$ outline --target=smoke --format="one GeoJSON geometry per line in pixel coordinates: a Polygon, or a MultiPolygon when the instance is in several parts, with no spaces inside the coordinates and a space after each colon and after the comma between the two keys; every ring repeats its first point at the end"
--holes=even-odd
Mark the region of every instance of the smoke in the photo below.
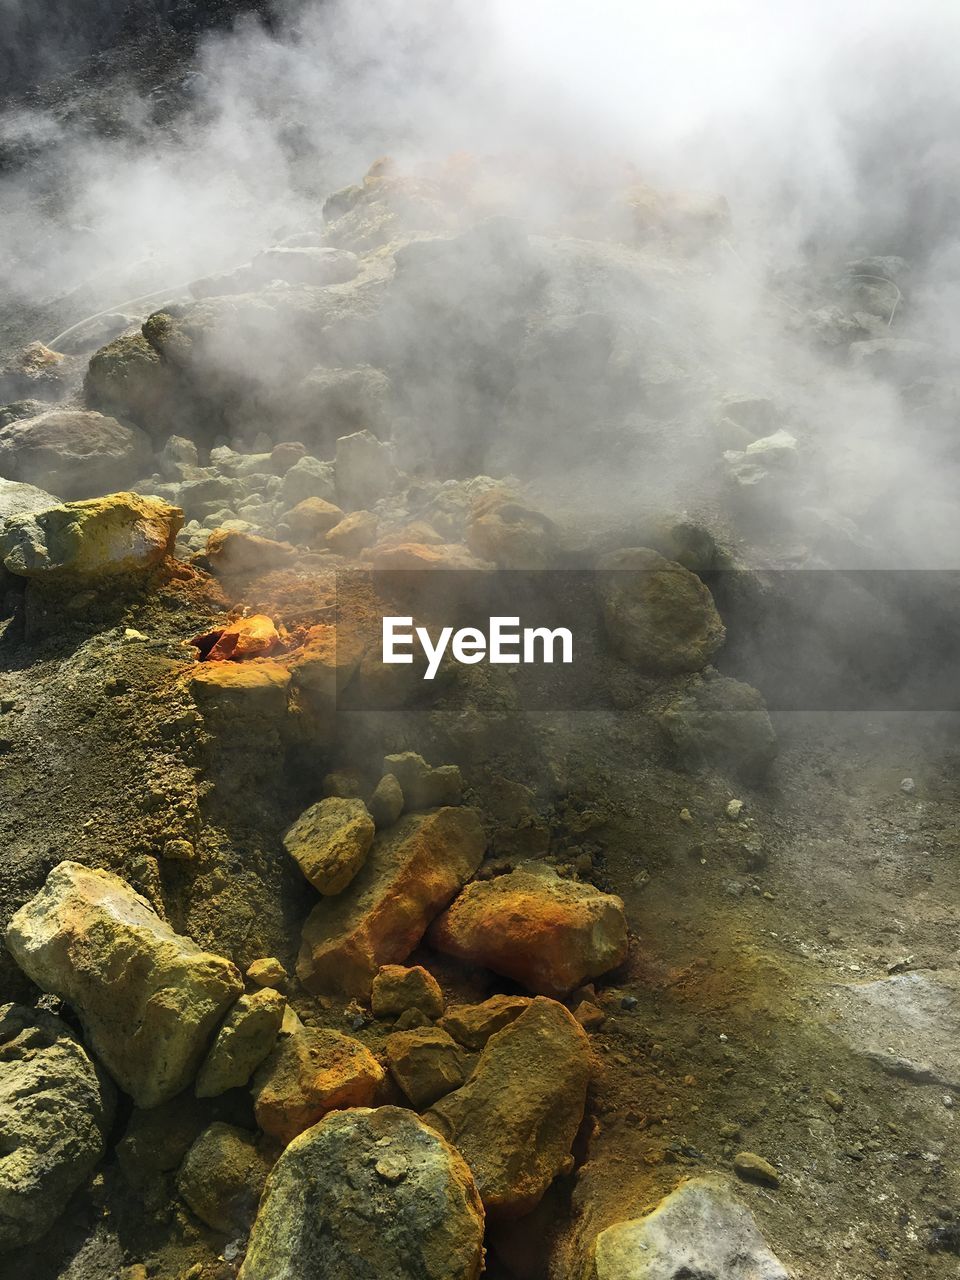
{"type": "MultiPolygon", "coordinates": [[[[42,107],[11,107],[0,123],[0,143],[13,160],[0,184],[0,290],[25,310],[44,300],[67,321],[138,294],[237,267],[285,235],[321,228],[325,194],[359,180],[379,155],[445,193],[460,181],[476,214],[510,214],[534,234],[534,246],[511,258],[501,238],[477,236],[430,277],[429,310],[415,278],[391,299],[392,363],[404,370],[400,416],[420,423],[431,446],[470,439],[470,466],[524,470],[569,504],[599,494],[607,511],[692,504],[724,468],[714,426],[725,397],[770,398],[775,419],[758,436],[782,427],[797,438],[798,467],[744,523],[816,511],[784,529],[781,552],[812,546],[825,559],[926,564],[957,559],[949,429],[956,406],[946,367],[960,328],[960,131],[960,12],[950,0],[870,0],[790,6],[755,0],[590,3],[339,2],[286,4],[266,24],[254,15],[200,42],[192,69],[171,68],[147,91],[124,80],[92,85],[86,109],[49,95],[42,107]],[[911,339],[927,346],[858,362],[845,359],[850,337],[911,339]],[[895,257],[907,261],[854,268],[851,261],[895,257]],[[628,263],[617,236],[641,255],[628,263]],[[465,343],[476,355],[458,370],[465,343]]],[[[471,219],[446,208],[433,230],[459,235],[471,219]]]]}

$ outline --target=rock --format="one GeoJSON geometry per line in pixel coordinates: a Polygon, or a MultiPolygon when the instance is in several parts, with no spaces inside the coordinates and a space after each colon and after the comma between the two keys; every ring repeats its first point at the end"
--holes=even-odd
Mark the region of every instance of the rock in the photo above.
{"type": "Polygon", "coordinates": [[[366,509],[353,512],[327,532],[325,541],[328,547],[337,554],[347,556],[357,554],[375,543],[379,525],[378,517],[366,509]]]}
{"type": "Polygon", "coordinates": [[[170,369],[163,364],[160,355],[141,333],[118,337],[100,349],[91,357],[84,382],[84,392],[87,404],[106,413],[116,413],[150,431],[159,433],[164,427],[168,434],[171,399],[175,404],[177,389],[170,369]]]}
{"type": "Polygon", "coordinates": [[[246,970],[246,977],[260,988],[280,988],[286,983],[288,975],[279,960],[274,957],[265,957],[253,961],[246,970]]]}
{"type": "Polygon", "coordinates": [[[217,1034],[197,1077],[195,1091],[197,1097],[216,1097],[229,1089],[246,1085],[254,1071],[272,1050],[281,1025],[286,1002],[276,991],[265,988],[252,994],[242,995],[232,1007],[217,1034]]]}
{"type": "Polygon", "coordinates": [[[281,491],[282,500],[288,508],[292,508],[305,499],[315,497],[334,503],[336,495],[335,476],[333,464],[308,455],[301,458],[287,469],[284,475],[281,491]]]}
{"type": "Polygon", "coordinates": [[[130,484],[142,474],[150,457],[149,440],[139,429],[123,425],[114,418],[95,412],[71,409],[53,409],[32,418],[17,420],[0,429],[0,473],[10,479],[38,485],[54,493],[62,500],[84,498],[111,492],[130,484]]]}
{"type": "Polygon", "coordinates": [[[460,1155],[412,1113],[394,1106],[343,1112],[330,1116],[295,1140],[284,1151],[270,1175],[238,1280],[372,1280],[477,1280],[483,1268],[484,1213],[470,1171],[460,1155]]]}
{"type": "Polygon", "coordinates": [[[309,372],[296,390],[294,412],[300,423],[300,432],[317,451],[325,453],[338,439],[352,432],[372,432],[375,437],[386,434],[390,425],[391,387],[389,377],[381,370],[363,364],[355,366],[338,365],[333,367],[318,366],[309,372]]]}
{"type": "Polygon", "coordinates": [[[387,542],[375,547],[371,554],[372,567],[379,572],[419,572],[425,570],[469,571],[474,572],[491,570],[490,564],[475,557],[465,545],[449,543],[429,544],[387,542]]]}
{"type": "Polygon", "coordinates": [[[436,1027],[425,1027],[417,1029],[397,1031],[387,1037],[386,1046],[387,1061],[391,1074],[415,1109],[422,1110],[463,1084],[466,1077],[466,1065],[463,1051],[447,1033],[436,1027]]]}
{"type": "Polygon", "coordinates": [[[170,1196],[165,1176],[179,1167],[190,1147],[209,1122],[209,1115],[205,1104],[196,1099],[192,1092],[184,1092],[165,1102],[149,1109],[133,1109],[123,1135],[116,1147],[117,1161],[126,1181],[145,1197],[157,1189],[165,1200],[170,1196]]]}
{"type": "Polygon", "coordinates": [[[238,661],[268,654],[280,646],[280,636],[272,619],[268,615],[256,614],[240,618],[224,627],[194,638],[190,643],[200,651],[201,659],[207,661],[238,661]]]}
{"type": "Polygon", "coordinates": [[[632,665],[656,675],[671,675],[703,669],[723,643],[725,631],[708,588],[692,572],[646,548],[628,548],[604,556],[598,564],[600,602],[607,634],[617,654],[632,665]]]}
{"type": "Polygon", "coordinates": [[[246,663],[201,663],[190,671],[190,691],[209,730],[239,750],[258,749],[262,752],[271,745],[279,746],[279,732],[286,719],[291,673],[278,663],[262,659],[246,663]]]}
{"type": "Polygon", "coordinates": [[[256,1073],[253,1086],[257,1124],[267,1133],[287,1143],[332,1110],[370,1105],[385,1075],[384,1070],[362,1043],[336,1031],[303,1027],[279,1039],[271,1054],[256,1073]]]}
{"type": "Polygon", "coordinates": [[[828,1025],[856,1053],[865,1057],[889,1073],[918,1082],[960,1090],[960,972],[949,970],[926,971],[915,970],[866,983],[840,984],[833,988],[827,1003],[828,1025]]]}
{"type": "Polygon", "coordinates": [[[531,1004],[530,998],[521,996],[496,995],[476,1005],[451,1005],[440,1020],[439,1025],[461,1044],[472,1051],[482,1049],[493,1034],[507,1026],[523,1013],[531,1004]]]}
{"type": "Polygon", "coordinates": [[[288,543],[276,541],[249,533],[218,528],[209,535],[205,554],[214,572],[224,575],[236,574],[251,575],[263,573],[289,565],[296,556],[296,549],[288,543]]]}
{"type": "Polygon", "coordinates": [[[321,498],[311,497],[303,500],[282,516],[282,522],[287,525],[290,531],[289,536],[310,546],[314,546],[322,542],[326,534],[343,520],[344,514],[341,508],[321,498]]]}
{"type": "Polygon", "coordinates": [[[21,348],[0,372],[0,402],[32,397],[48,400],[60,400],[68,393],[70,377],[75,376],[75,365],[64,353],[52,350],[37,340],[21,348]]]}
{"type": "Polygon", "coordinates": [[[251,267],[254,278],[263,282],[278,279],[286,283],[325,286],[349,281],[357,275],[359,268],[357,256],[351,252],[340,249],[320,247],[286,247],[278,246],[263,251],[254,257],[251,267]]]}
{"type": "Polygon", "coordinates": [[[0,525],[10,517],[33,514],[58,505],[58,498],[33,485],[22,482],[0,478],[0,525]]]}
{"type": "Polygon", "coordinates": [[[335,468],[337,493],[340,504],[348,511],[368,508],[390,492],[395,482],[397,473],[393,445],[381,441],[367,429],[337,439],[335,468]]]}
{"type": "Polygon", "coordinates": [[[307,809],[283,836],[284,846],[311,884],[323,895],[340,894],[354,878],[366,859],[375,834],[374,822],[362,800],[333,797],[327,797],[307,809]]]}
{"type": "Polygon", "coordinates": [[[788,1272],[771,1252],[748,1210],[738,1202],[726,1181],[712,1176],[685,1181],[645,1217],[616,1223],[597,1235],[584,1280],[675,1280],[699,1278],[714,1280],[789,1280],[788,1272]]]}
{"type": "Polygon", "coordinates": [[[742,450],[728,450],[723,454],[729,479],[740,488],[748,490],[776,482],[796,467],[799,458],[796,437],[782,429],[771,435],[751,442],[742,450]]]}
{"type": "Polygon", "coordinates": [[[740,1152],[735,1157],[733,1163],[734,1170],[739,1177],[745,1180],[764,1184],[775,1188],[780,1186],[780,1176],[775,1167],[763,1158],[753,1152],[740,1152]]]}
{"type": "Polygon", "coordinates": [[[229,1124],[216,1121],[202,1132],[187,1152],[177,1178],[177,1187],[180,1195],[197,1217],[212,1229],[226,1233],[246,1232],[253,1221],[270,1166],[258,1149],[254,1134],[229,1124]]]}
{"type": "Polygon", "coordinates": [[[485,838],[475,810],[449,807],[421,815],[408,815],[391,828],[376,836],[365,864],[343,894],[319,902],[305,922],[297,972],[302,984],[315,995],[329,991],[366,999],[381,964],[402,963],[420,941],[429,923],[477,870],[484,854],[485,838]]]}
{"type": "Polygon", "coordinates": [[[412,1008],[419,1010],[428,1018],[435,1019],[442,1015],[444,1007],[443,994],[435,978],[422,966],[406,967],[399,965],[383,965],[373,981],[371,992],[371,1005],[374,1015],[378,1018],[396,1017],[412,1008]]]}
{"type": "Polygon", "coordinates": [[[113,1089],[101,1078],[89,1056],[64,1022],[49,1013],[7,1003],[0,1012],[0,1251],[36,1242],[52,1227],[74,1192],[85,1183],[102,1156],[113,1113],[113,1089]]]}
{"type": "Polygon", "coordinates": [[[539,994],[561,995],[619,965],[626,958],[628,945],[627,929],[622,900],[586,884],[518,869],[510,874],[470,884],[430,929],[428,937],[432,946],[467,963],[483,965],[539,994]]]}
{"type": "Polygon", "coordinates": [[[475,504],[466,528],[465,540],[470,550],[483,560],[492,562],[502,569],[527,570],[547,569],[556,562],[559,548],[559,533],[552,521],[514,496],[501,490],[493,490],[484,495],[475,504]]]}
{"type": "Polygon", "coordinates": [[[369,806],[370,812],[378,829],[391,826],[398,821],[404,809],[404,795],[398,780],[391,774],[385,774],[380,780],[371,796],[369,806]]]}
{"type": "Polygon", "coordinates": [[[744,683],[722,675],[708,680],[696,680],[660,714],[659,723],[684,767],[694,770],[709,767],[725,769],[746,780],[760,779],[767,772],[777,753],[777,737],[762,697],[758,691],[744,683]]]}
{"type": "Polygon", "coordinates": [[[142,1107],[154,1106],[177,1093],[191,1082],[219,1020],[243,989],[239,973],[227,959],[202,951],[192,940],[176,934],[126,882],[110,873],[67,861],[52,869],[42,890],[15,913],[5,933],[6,946],[22,970],[43,990],[58,995],[76,1008],[93,1049],[116,1081],[142,1107]]]}
{"type": "Polygon", "coordinates": [[[0,535],[0,549],[6,569],[19,576],[47,579],[65,577],[93,578],[147,572],[173,553],[176,535],[182,524],[182,511],[157,499],[141,497],[132,493],[117,493],[106,497],[76,502],[9,519],[0,535]]]}
{"type": "Polygon", "coordinates": [[[520,1217],[535,1207],[554,1178],[573,1169],[571,1148],[584,1114],[586,1094],[592,1068],[588,1038],[569,1012],[559,1003],[539,997],[508,1026],[491,1036],[468,1083],[443,1098],[427,1112],[424,1119],[460,1151],[472,1171],[486,1211],[492,1217],[520,1217]]]}
{"type": "Polygon", "coordinates": [[[394,775],[402,791],[406,809],[411,810],[427,809],[444,805],[460,805],[462,797],[463,782],[460,770],[455,764],[431,768],[421,756],[413,752],[385,755],[383,762],[384,775],[394,775]]]}

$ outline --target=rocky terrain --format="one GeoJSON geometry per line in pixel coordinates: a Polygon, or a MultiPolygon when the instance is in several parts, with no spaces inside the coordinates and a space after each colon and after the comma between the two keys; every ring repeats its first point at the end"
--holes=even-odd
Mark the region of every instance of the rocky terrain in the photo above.
{"type": "Polygon", "coordinates": [[[148,302],[82,318],[56,347],[16,335],[0,370],[0,772],[3,869],[0,875],[0,1277],[45,1280],[833,1280],[954,1277],[960,1245],[955,1101],[960,1097],[956,704],[949,678],[956,526],[948,425],[957,400],[950,351],[926,330],[919,264],[890,252],[812,257],[805,270],[757,274],[723,199],[655,189],[619,172],[596,173],[576,204],[538,201],[552,175],[515,157],[456,157],[411,167],[384,158],[246,261],[148,302]],[[493,600],[533,625],[572,619],[577,653],[569,671],[459,662],[383,664],[381,618],[405,614],[432,630],[471,621],[493,600]],[[896,452],[878,448],[895,421],[913,432],[896,452]],[[905,589],[894,569],[940,570],[905,589]]]}

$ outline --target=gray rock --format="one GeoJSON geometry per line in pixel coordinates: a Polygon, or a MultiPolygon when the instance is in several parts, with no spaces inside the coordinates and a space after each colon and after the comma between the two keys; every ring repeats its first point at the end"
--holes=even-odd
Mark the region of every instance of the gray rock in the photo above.
{"type": "Polygon", "coordinates": [[[833,989],[828,1005],[831,1016],[828,1025],[854,1050],[890,1073],[920,1083],[960,1089],[960,971],[911,971],[866,983],[842,984],[833,989]]]}
{"type": "Polygon", "coordinates": [[[262,281],[277,279],[292,284],[305,284],[323,286],[349,281],[357,275],[359,268],[357,256],[349,251],[325,247],[301,246],[277,246],[259,253],[250,266],[255,279],[262,281]]]}
{"type": "Polygon", "coordinates": [[[364,430],[339,438],[336,443],[336,488],[339,505],[348,511],[372,507],[378,500],[390,492],[396,480],[397,472],[392,444],[381,441],[369,431],[364,430]]]}
{"type": "Polygon", "coordinates": [[[600,1233],[595,1242],[584,1280],[789,1280],[788,1272],[767,1246],[748,1210],[740,1204],[723,1178],[696,1178],[680,1185],[647,1217],[617,1223],[600,1233]]]}
{"type": "Polygon", "coordinates": [[[34,417],[17,420],[0,429],[0,472],[7,478],[38,485],[66,500],[95,496],[124,488],[143,473],[151,452],[148,438],[138,428],[123,425],[114,418],[100,413],[74,409],[54,409],[34,417]]]}
{"type": "Polygon", "coordinates": [[[16,1248],[39,1239],[54,1224],[72,1194],[86,1181],[103,1154],[105,1137],[112,1119],[114,1096],[109,1082],[101,1078],[87,1053],[64,1022],[51,1014],[10,1004],[0,1010],[0,1249],[16,1248]]]}
{"type": "Polygon", "coordinates": [[[253,1133],[222,1122],[215,1122],[202,1132],[187,1152],[177,1178],[178,1192],[195,1214],[212,1229],[224,1232],[247,1231],[252,1223],[269,1169],[269,1163],[259,1150],[253,1133]]]}
{"type": "Polygon", "coordinates": [[[308,455],[299,459],[283,476],[281,494],[285,508],[291,508],[308,497],[318,497],[330,502],[336,502],[335,470],[332,463],[322,461],[312,456],[308,455]]]}
{"type": "Polygon", "coordinates": [[[0,479],[0,523],[13,516],[32,514],[58,505],[58,499],[45,491],[30,484],[11,480],[0,479]]]}
{"type": "Polygon", "coordinates": [[[777,754],[777,737],[762,697],[753,687],[728,677],[716,676],[712,679],[698,679],[680,696],[671,702],[660,715],[659,723],[684,767],[695,770],[706,767],[720,768],[747,779],[762,777],[777,754]]]}
{"type": "Polygon", "coordinates": [[[483,1267],[483,1212],[472,1176],[461,1156],[411,1112],[394,1106],[333,1113],[292,1141],[270,1173],[239,1280],[420,1280],[477,1280],[483,1267]]]}

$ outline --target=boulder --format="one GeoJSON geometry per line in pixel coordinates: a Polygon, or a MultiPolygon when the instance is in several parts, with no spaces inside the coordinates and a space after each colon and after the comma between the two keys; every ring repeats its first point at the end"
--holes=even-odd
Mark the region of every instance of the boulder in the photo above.
{"type": "Polygon", "coordinates": [[[362,1043],[334,1030],[300,1027],[291,1034],[281,1037],[254,1077],[253,1089],[257,1122],[262,1130],[286,1143],[333,1110],[367,1106],[372,1102],[385,1076],[384,1070],[362,1043]]]}
{"type": "Polygon", "coordinates": [[[336,443],[335,471],[338,500],[345,510],[352,511],[369,507],[388,494],[393,487],[397,474],[393,445],[381,441],[368,430],[362,430],[338,439],[336,443]]]}
{"type": "Polygon", "coordinates": [[[463,786],[462,776],[458,765],[448,765],[432,768],[419,754],[412,752],[385,755],[383,762],[384,774],[395,777],[402,791],[405,809],[417,810],[461,803],[463,786]]]}
{"type": "Polygon", "coordinates": [[[438,1101],[423,1118],[461,1152],[472,1172],[489,1217],[519,1217],[533,1209],[557,1174],[571,1172],[575,1163],[570,1151],[583,1117],[592,1064],[588,1037],[569,1012],[560,1004],[539,996],[512,1022],[490,1038],[468,1083],[438,1101]]]}
{"type": "Polygon", "coordinates": [[[10,517],[31,514],[59,505],[57,497],[28,483],[0,478],[0,525],[10,517]]]}
{"type": "Polygon", "coordinates": [[[653,1212],[640,1218],[615,1223],[596,1236],[584,1280],[679,1280],[683,1277],[708,1277],[712,1280],[789,1280],[788,1272],[769,1249],[749,1211],[736,1198],[725,1180],[714,1176],[688,1180],[667,1196],[653,1212]]]}
{"type": "Polygon", "coordinates": [[[230,960],[203,951],[190,939],[179,935],[124,881],[110,873],[67,861],[52,869],[43,888],[13,916],[5,934],[6,946],[22,970],[43,990],[58,995],[76,1008],[93,1049],[116,1081],[142,1107],[151,1107],[175,1095],[192,1081],[220,1018],[243,989],[242,979],[230,960]]]}
{"type": "Polygon", "coordinates": [[[479,867],[485,848],[485,839],[478,815],[473,809],[448,807],[423,814],[405,816],[393,827],[376,835],[365,865],[341,895],[320,901],[306,920],[296,973],[306,988],[314,994],[329,992],[367,998],[381,964],[402,963],[418,944],[432,919],[442,910],[479,867]]]}
{"type": "Polygon", "coordinates": [[[114,418],[97,412],[74,409],[53,409],[34,417],[14,421],[0,429],[0,472],[7,478],[37,485],[54,493],[62,500],[84,498],[110,492],[130,484],[144,473],[151,454],[149,440],[138,428],[123,425],[114,418]]]}
{"type": "Polygon", "coordinates": [[[171,403],[176,404],[177,389],[174,375],[142,333],[118,337],[91,356],[84,382],[85,401],[91,408],[117,414],[134,422],[152,433],[168,433],[171,403]]]}
{"type": "Polygon", "coordinates": [[[725,769],[747,780],[758,780],[765,774],[777,754],[777,737],[761,694],[751,686],[728,677],[715,676],[710,679],[698,679],[666,707],[659,717],[659,723],[683,766],[694,770],[706,767],[725,769]]]}
{"type": "Polygon", "coordinates": [[[92,579],[148,572],[173,552],[176,536],[182,524],[182,511],[158,499],[141,497],[132,493],[121,493],[72,503],[10,518],[0,534],[0,549],[6,569],[22,577],[47,579],[73,577],[92,579]]]}
{"type": "Polygon", "coordinates": [[[227,1123],[215,1122],[203,1131],[189,1149],[178,1172],[177,1187],[180,1195],[197,1217],[213,1230],[227,1233],[246,1232],[253,1221],[270,1165],[258,1149],[254,1134],[227,1123]]]}
{"type": "Polygon", "coordinates": [[[612,646],[622,659],[650,674],[666,676],[699,670],[706,666],[724,641],[725,631],[708,589],[693,572],[647,548],[626,548],[603,557],[599,563],[598,591],[604,623],[612,646]]]}
{"type": "Polygon", "coordinates": [[[328,547],[337,554],[346,556],[355,555],[375,543],[379,525],[377,515],[364,509],[352,512],[327,532],[325,540],[328,547]]]}
{"type": "Polygon", "coordinates": [[[324,247],[294,247],[276,246],[263,251],[256,255],[251,265],[251,271],[254,278],[262,282],[280,280],[286,283],[325,286],[349,281],[357,275],[359,268],[357,256],[346,250],[324,247]]]}
{"type": "Polygon", "coordinates": [[[300,542],[313,546],[323,541],[325,535],[343,520],[345,514],[340,507],[319,497],[310,497],[303,500],[282,516],[282,521],[290,530],[289,536],[300,542]]]}
{"type": "Polygon", "coordinates": [[[397,1017],[409,1009],[417,1009],[428,1018],[438,1018],[443,1013],[444,1001],[441,989],[435,978],[422,966],[406,967],[398,965],[383,965],[372,982],[371,1005],[374,1015],[379,1018],[397,1017]]]}
{"type": "Polygon", "coordinates": [[[297,863],[306,878],[322,895],[340,894],[354,878],[367,858],[375,833],[374,823],[362,800],[329,796],[308,808],[285,833],[283,840],[286,850],[297,863]]]}
{"type": "Polygon", "coordinates": [[[515,570],[536,570],[548,568],[556,562],[559,542],[559,535],[555,525],[544,515],[509,493],[497,489],[489,492],[476,501],[466,528],[466,542],[471,551],[483,560],[492,562],[501,568],[515,570]]]}
{"type": "Polygon", "coordinates": [[[253,993],[242,995],[232,1007],[220,1028],[197,1076],[195,1091],[197,1097],[214,1097],[230,1089],[246,1085],[254,1071],[272,1050],[280,1028],[286,1003],[283,997],[267,986],[253,993]]]}
{"type": "Polygon", "coordinates": [[[459,1153],[409,1111],[392,1106],[374,1110],[360,1109],[333,1114],[291,1142],[270,1174],[238,1280],[368,1280],[477,1280],[483,1268],[484,1213],[470,1171],[459,1153]]]}
{"type": "Polygon", "coordinates": [[[825,1003],[828,1026],[857,1054],[866,1058],[890,1074],[924,1084],[933,1084],[945,1089],[960,1090],[960,970],[916,970],[864,983],[836,984],[825,1003]]]}
{"type": "Polygon", "coordinates": [[[336,495],[334,468],[332,463],[319,460],[315,457],[308,455],[300,458],[287,469],[283,477],[281,496],[287,507],[293,507],[307,498],[316,497],[334,503],[336,495]]]}
{"type": "Polygon", "coordinates": [[[422,1027],[416,1029],[397,1031],[387,1037],[386,1046],[387,1061],[392,1076],[415,1109],[422,1110],[464,1084],[467,1072],[466,1061],[463,1051],[444,1030],[434,1027],[422,1027]]]}
{"type": "Polygon", "coordinates": [[[451,1005],[439,1021],[439,1025],[459,1043],[470,1050],[481,1050],[493,1034],[511,1023],[527,1009],[531,1002],[529,996],[495,995],[476,1005],[451,1005]]]}
{"type": "Polygon", "coordinates": [[[88,1054],[64,1022],[48,1013],[8,1003],[0,1009],[0,1244],[2,1252],[38,1241],[53,1225],[74,1192],[86,1181],[104,1153],[104,1143],[112,1120],[114,1096],[111,1085],[100,1077],[88,1054]]]}
{"type": "Polygon", "coordinates": [[[76,364],[63,353],[51,349],[39,341],[34,341],[19,349],[0,371],[0,402],[32,397],[47,401],[61,400],[68,394],[71,380],[77,373],[76,364]]]}
{"type": "Polygon", "coordinates": [[[628,938],[622,900],[583,883],[519,869],[506,875],[470,884],[430,929],[428,937],[432,946],[467,963],[484,966],[540,994],[561,995],[601,975],[622,963],[627,954],[628,938]]]}
{"type": "Polygon", "coordinates": [[[296,549],[288,543],[280,542],[243,531],[218,528],[209,535],[205,552],[207,560],[215,573],[223,575],[255,575],[287,566],[296,558],[296,549]]]}

